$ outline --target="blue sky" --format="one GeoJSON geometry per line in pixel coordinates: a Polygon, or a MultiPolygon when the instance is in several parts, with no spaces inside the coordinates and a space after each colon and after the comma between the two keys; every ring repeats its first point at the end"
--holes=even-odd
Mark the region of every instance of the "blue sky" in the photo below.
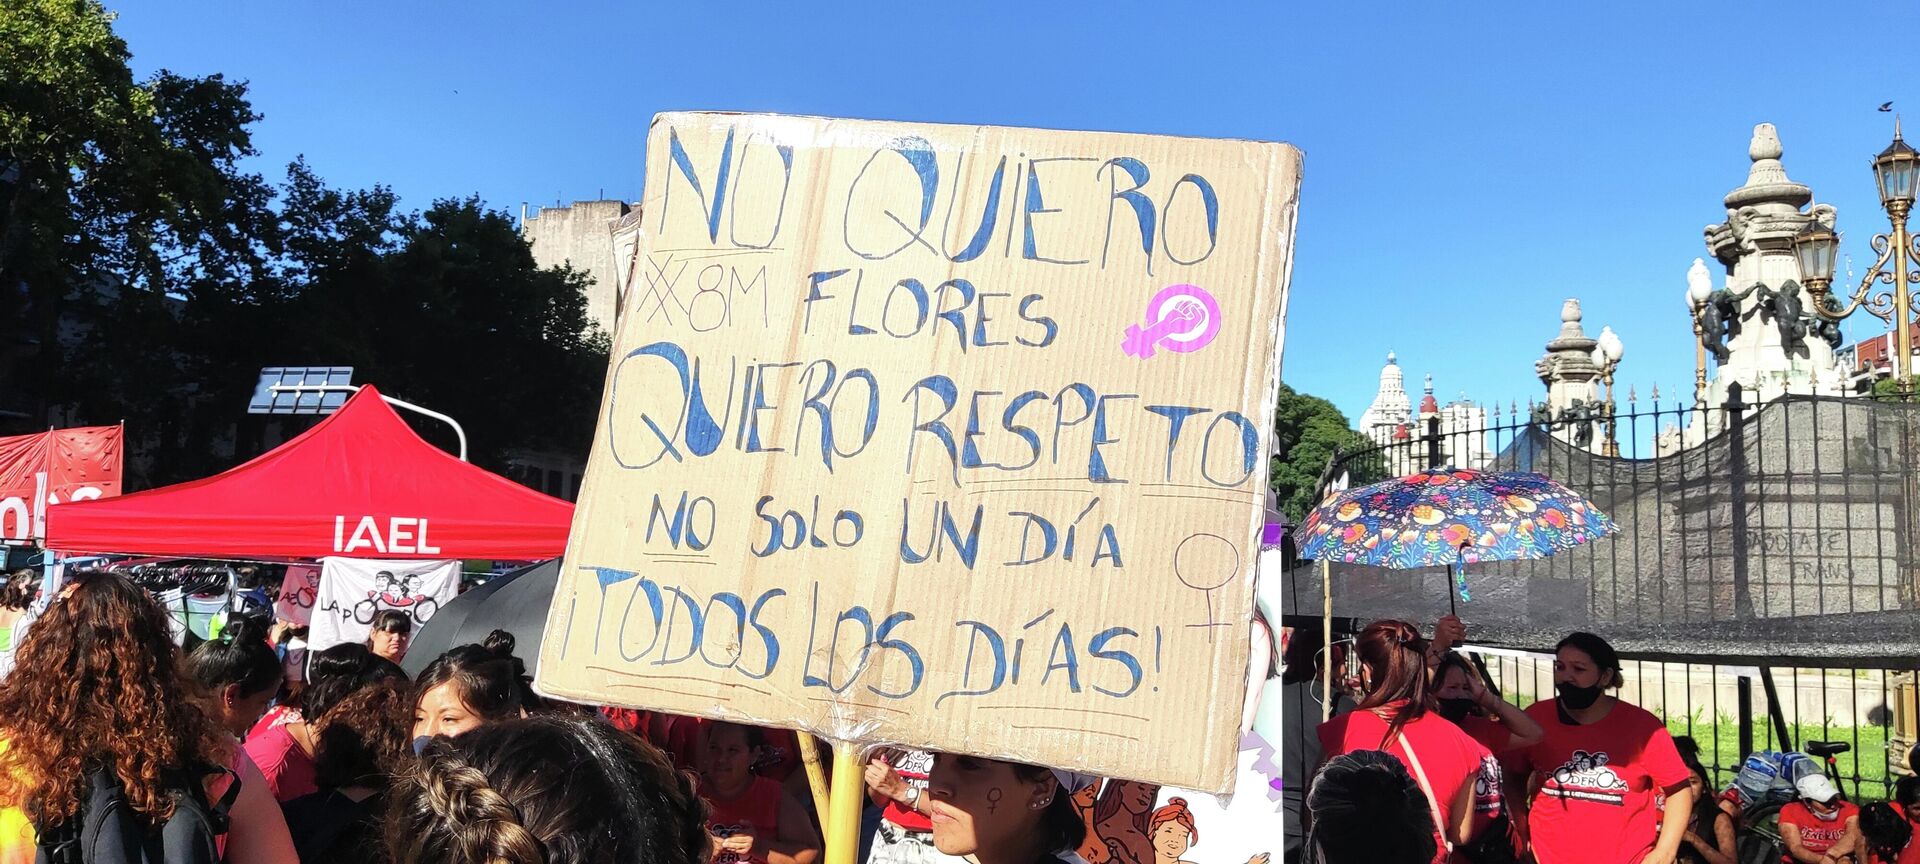
{"type": "MultiPolygon", "coordinates": [[[[1283,376],[1294,387],[1330,398],[1354,419],[1371,398],[1385,352],[1397,350],[1412,389],[1431,372],[1441,399],[1520,400],[1545,393],[1532,370],[1568,296],[1582,299],[1590,335],[1611,324],[1628,346],[1618,383],[1670,393],[1690,387],[1694,349],[1682,297],[1689,263],[1706,255],[1700,229],[1725,217],[1721,196],[1744,181],[1752,125],[1778,124],[1789,175],[1835,206],[1857,271],[1872,262],[1866,239],[1884,228],[1867,161],[1889,141],[1892,118],[1873,109],[1888,100],[1920,119],[1913,51],[1889,51],[1874,30],[1898,3],[1110,3],[375,3],[362,0],[111,3],[140,72],[222,73],[252,82],[261,170],[274,178],[299,154],[336,186],[391,185],[410,207],[471,193],[502,209],[597,197],[638,198],[645,124],[659,110],[716,109],[1285,140],[1305,151],[1305,175],[1283,376]]],[[[1850,339],[1884,332],[1864,313],[1848,324],[1850,339]]]]}

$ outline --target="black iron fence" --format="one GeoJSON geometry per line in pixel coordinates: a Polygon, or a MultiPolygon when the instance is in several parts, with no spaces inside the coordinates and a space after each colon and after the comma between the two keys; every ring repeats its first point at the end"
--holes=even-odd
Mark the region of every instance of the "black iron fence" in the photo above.
{"type": "MultiPolygon", "coordinates": [[[[1543,560],[1476,565],[1468,575],[1473,599],[1459,608],[1474,643],[1507,652],[1486,657],[1489,672],[1515,702],[1551,692],[1551,663],[1538,658],[1570,630],[1597,631],[1632,659],[1625,697],[1664,717],[1675,734],[1694,737],[1704,762],[1727,778],[1753,749],[1801,749],[1808,740],[1846,741],[1852,749],[1838,760],[1855,793],[1880,798],[1916,740],[1913,672],[1920,667],[1920,586],[1911,540],[1920,529],[1920,406],[1904,400],[1785,397],[1759,405],[1736,385],[1715,404],[1623,401],[1618,407],[1576,406],[1557,411],[1511,406],[1478,428],[1457,428],[1436,416],[1373,448],[1337,456],[1326,483],[1354,485],[1443,466],[1542,472],[1584,495],[1620,525],[1614,537],[1543,560]]],[[[1450,584],[1442,571],[1389,571],[1334,562],[1325,586],[1341,619],[1401,618],[1429,622],[1446,611],[1450,584]]],[[[1289,573],[1288,613],[1315,616],[1324,600],[1319,566],[1299,566],[1289,573]]]]}

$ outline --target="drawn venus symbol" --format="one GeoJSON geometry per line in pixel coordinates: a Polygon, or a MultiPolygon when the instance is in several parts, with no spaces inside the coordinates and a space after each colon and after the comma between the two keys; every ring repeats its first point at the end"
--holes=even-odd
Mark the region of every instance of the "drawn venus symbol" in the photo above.
{"type": "Polygon", "coordinates": [[[1207,533],[1197,533],[1189,536],[1175,548],[1173,563],[1176,577],[1182,584],[1203,594],[1207,603],[1207,619],[1205,623],[1185,625],[1191,628],[1207,628],[1210,643],[1215,628],[1231,626],[1231,622],[1220,622],[1215,619],[1212,596],[1213,592],[1227,585],[1238,575],[1240,567],[1240,555],[1236,546],[1226,538],[1207,533]]]}
{"type": "Polygon", "coordinates": [[[1153,356],[1159,347],[1179,353],[1196,351],[1213,341],[1221,327],[1219,303],[1208,293],[1195,285],[1181,284],[1169,286],[1157,293],[1148,304],[1146,326],[1132,325],[1127,328],[1122,347],[1124,353],[1144,360],[1153,356]]]}

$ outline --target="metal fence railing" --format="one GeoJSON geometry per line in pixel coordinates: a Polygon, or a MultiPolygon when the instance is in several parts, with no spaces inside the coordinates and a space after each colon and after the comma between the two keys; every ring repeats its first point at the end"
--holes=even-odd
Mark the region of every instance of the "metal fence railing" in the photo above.
{"type": "MultiPolygon", "coordinates": [[[[1524,704],[1552,692],[1551,659],[1538,655],[1571,629],[1590,629],[1612,640],[1630,660],[1624,697],[1664,718],[1673,733],[1694,738],[1704,763],[1726,783],[1750,751],[1800,748],[1812,739],[1849,743],[1837,764],[1853,795],[1884,799],[1917,740],[1914,676],[1920,666],[1920,566],[1911,541],[1920,531],[1920,405],[1906,399],[1792,397],[1757,406],[1736,384],[1718,404],[1625,400],[1617,405],[1495,408],[1485,428],[1451,428],[1434,416],[1381,445],[1335,457],[1326,482],[1356,485],[1442,466],[1542,471],[1587,496],[1622,525],[1614,538],[1540,561],[1488,564],[1477,568],[1471,640],[1512,651],[1484,657],[1489,672],[1509,699],[1524,704]]],[[[1421,620],[1445,609],[1446,580],[1435,575],[1334,567],[1329,589],[1342,620],[1399,617],[1421,620]]],[[[1312,616],[1321,606],[1317,567],[1292,571],[1288,609],[1312,616]]]]}

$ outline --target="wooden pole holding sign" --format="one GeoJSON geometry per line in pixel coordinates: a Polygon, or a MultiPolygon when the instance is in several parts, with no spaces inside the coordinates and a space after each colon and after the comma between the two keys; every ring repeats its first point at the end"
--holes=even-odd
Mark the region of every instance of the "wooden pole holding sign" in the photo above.
{"type": "Polygon", "coordinates": [[[846,742],[833,742],[833,774],[830,789],[829,819],[823,825],[826,846],[824,864],[855,864],[860,841],[860,802],[864,792],[863,770],[858,760],[860,748],[846,742]]]}
{"type": "Polygon", "coordinates": [[[1235,778],[1274,406],[1301,165],[1293,147],[1259,142],[716,113],[658,115],[649,130],[635,271],[643,277],[625,293],[593,445],[543,643],[538,686],[553,697],[802,730],[837,743],[826,826],[830,839],[862,800],[860,749],[885,742],[1224,794],[1235,778]]]}
{"type": "Polygon", "coordinates": [[[829,795],[825,769],[820,758],[817,739],[804,732],[797,734],[803,764],[808,780],[816,815],[823,829],[830,823],[829,795]]]}

